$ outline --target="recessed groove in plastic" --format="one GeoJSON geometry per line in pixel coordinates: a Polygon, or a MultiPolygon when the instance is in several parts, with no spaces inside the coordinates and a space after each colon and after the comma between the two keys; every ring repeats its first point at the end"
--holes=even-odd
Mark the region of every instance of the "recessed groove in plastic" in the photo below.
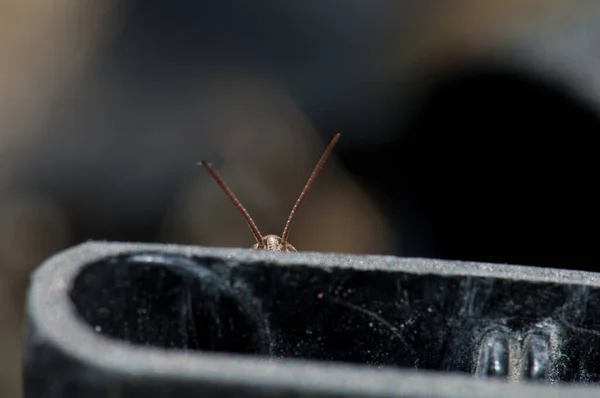
{"type": "Polygon", "coordinates": [[[44,262],[33,274],[28,294],[25,384],[26,397],[160,397],[217,396],[258,397],[533,397],[593,397],[600,393],[596,384],[600,379],[600,275],[592,273],[528,267],[420,259],[314,253],[285,253],[183,246],[89,242],[61,253],[44,262]]]}

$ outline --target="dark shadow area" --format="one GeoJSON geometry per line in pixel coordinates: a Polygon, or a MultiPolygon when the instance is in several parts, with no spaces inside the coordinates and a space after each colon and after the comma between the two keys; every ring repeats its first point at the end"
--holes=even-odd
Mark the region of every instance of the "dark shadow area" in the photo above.
{"type": "Polygon", "coordinates": [[[79,276],[71,292],[71,298],[79,313],[97,333],[127,341],[134,344],[180,349],[261,354],[268,353],[267,339],[264,333],[268,332],[260,315],[247,307],[253,305],[239,285],[233,293],[228,281],[199,264],[184,258],[154,254],[147,254],[137,256],[116,258],[107,263],[92,264],[79,276]]]}
{"type": "Polygon", "coordinates": [[[600,350],[598,334],[597,312],[600,289],[578,285],[566,285],[490,277],[451,276],[439,274],[417,274],[398,271],[383,271],[256,264],[242,264],[232,267],[219,260],[204,258],[192,260],[187,258],[157,253],[145,253],[112,259],[86,267],[78,277],[71,293],[71,298],[79,313],[90,326],[90,330],[134,344],[178,349],[265,355],[275,358],[298,358],[414,369],[462,372],[485,377],[507,377],[509,366],[518,366],[524,379],[547,379],[557,381],[598,381],[600,373],[591,353],[600,350]]]}
{"type": "Polygon", "coordinates": [[[597,271],[599,266],[595,229],[600,198],[596,186],[598,163],[596,137],[600,129],[600,120],[585,104],[558,87],[515,72],[477,69],[440,83],[425,101],[407,130],[390,145],[366,152],[345,154],[346,165],[362,179],[388,198],[388,212],[406,238],[403,255],[543,266],[597,271]]]}

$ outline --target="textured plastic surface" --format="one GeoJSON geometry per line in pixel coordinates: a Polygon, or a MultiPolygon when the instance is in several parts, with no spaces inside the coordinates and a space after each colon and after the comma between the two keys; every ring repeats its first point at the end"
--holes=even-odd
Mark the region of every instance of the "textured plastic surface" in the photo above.
{"type": "Polygon", "coordinates": [[[590,397],[600,393],[600,387],[561,382],[598,382],[600,375],[599,275],[590,273],[526,267],[375,256],[359,256],[310,253],[274,253],[248,250],[97,242],[81,245],[51,258],[34,273],[29,292],[25,387],[26,397],[177,397],[181,396],[300,397],[447,397],[555,396],[590,397]]]}

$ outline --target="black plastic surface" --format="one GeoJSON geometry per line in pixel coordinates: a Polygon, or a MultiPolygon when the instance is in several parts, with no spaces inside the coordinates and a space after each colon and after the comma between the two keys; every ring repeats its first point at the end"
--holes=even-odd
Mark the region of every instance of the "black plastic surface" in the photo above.
{"type": "Polygon", "coordinates": [[[50,384],[97,392],[99,396],[124,396],[124,392],[169,397],[141,382],[130,387],[131,379],[146,380],[150,368],[153,382],[171,391],[184,385],[182,395],[207,392],[224,373],[231,379],[219,385],[223,394],[251,376],[255,386],[237,396],[340,396],[365,396],[500,397],[512,389],[511,396],[533,396],[567,392],[574,397],[600,393],[596,387],[548,386],[560,382],[598,382],[600,373],[597,357],[600,350],[600,287],[597,274],[513,266],[373,256],[354,256],[308,253],[290,254],[172,246],[87,243],[51,259],[36,272],[31,286],[28,305],[29,331],[26,384],[27,397],[64,396],[58,393],[43,395],[50,384]],[[86,369],[85,376],[67,376],[59,367],[86,369]],[[386,376],[400,384],[377,385],[375,379],[386,376]],[[362,387],[347,392],[344,386],[350,379],[362,387]],[[177,372],[184,360],[191,361],[186,375],[177,372]],[[292,377],[280,392],[277,386],[287,376],[292,377]],[[326,379],[321,386],[314,377],[315,371],[326,379]],[[500,382],[508,379],[527,379],[519,384],[500,382]],[[221,371],[211,379],[207,373],[221,371]],[[248,368],[241,374],[240,363],[248,368]]]}

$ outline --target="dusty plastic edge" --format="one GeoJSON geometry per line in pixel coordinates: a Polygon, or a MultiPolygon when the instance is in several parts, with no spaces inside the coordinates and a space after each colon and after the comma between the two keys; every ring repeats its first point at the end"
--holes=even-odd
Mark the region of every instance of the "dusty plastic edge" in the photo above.
{"type": "Polygon", "coordinates": [[[30,325],[37,342],[51,346],[63,355],[93,370],[113,377],[146,380],[160,375],[162,379],[189,384],[231,387],[231,385],[262,390],[267,386],[276,390],[319,393],[323,396],[332,395],[394,397],[402,396],[461,397],[528,396],[559,397],[567,393],[572,397],[591,397],[597,395],[597,387],[581,385],[555,385],[489,380],[480,380],[466,375],[384,369],[376,370],[365,366],[345,364],[328,364],[315,361],[302,361],[290,359],[264,359],[232,354],[192,353],[169,351],[157,348],[133,346],[98,335],[80,320],[69,300],[69,292],[74,279],[85,265],[111,256],[150,251],[190,256],[208,256],[226,259],[233,267],[236,263],[267,262],[283,266],[295,264],[324,267],[360,268],[368,270],[392,270],[408,272],[462,275],[466,274],[556,282],[600,285],[598,275],[586,272],[515,266],[421,259],[404,259],[382,256],[367,256],[304,252],[289,254],[237,249],[171,245],[101,242],[88,242],[59,253],[46,261],[33,273],[28,294],[27,308],[30,325]]]}
{"type": "Polygon", "coordinates": [[[400,271],[419,274],[427,274],[432,273],[444,275],[491,277],[507,279],[518,279],[523,281],[565,283],[594,286],[600,286],[600,273],[552,268],[546,268],[514,264],[505,264],[410,257],[402,257],[378,255],[364,255],[302,251],[297,253],[274,252],[239,248],[190,246],[173,244],[154,244],[129,242],[89,241],[57,253],[45,261],[34,271],[33,276],[56,258],[80,256],[89,263],[113,254],[125,254],[133,252],[156,251],[181,255],[189,257],[198,256],[220,257],[231,263],[251,263],[256,262],[277,264],[282,266],[289,265],[313,266],[321,268],[348,268],[362,270],[400,271]]]}

